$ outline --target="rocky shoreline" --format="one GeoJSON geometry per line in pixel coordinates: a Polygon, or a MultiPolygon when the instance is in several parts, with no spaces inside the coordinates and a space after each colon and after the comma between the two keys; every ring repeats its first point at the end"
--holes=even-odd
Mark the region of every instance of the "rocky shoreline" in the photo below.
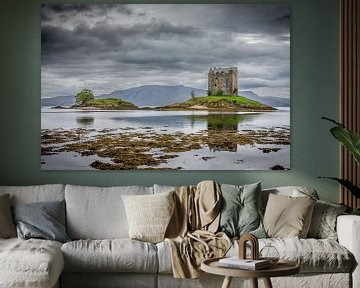
{"type": "MultiPolygon", "coordinates": [[[[256,145],[261,153],[276,153],[285,145],[290,145],[290,128],[284,127],[276,127],[268,129],[234,131],[230,130],[209,131],[205,130],[198,133],[187,134],[180,132],[169,134],[165,134],[157,133],[152,127],[141,127],[138,131],[134,132],[130,129],[126,128],[118,129],[101,129],[103,130],[77,128],[65,130],[63,129],[43,129],[41,132],[41,155],[55,155],[62,152],[75,152],[83,156],[97,155],[100,159],[90,163],[92,168],[100,170],[139,170],[144,169],[148,170],[157,169],[184,169],[184,167],[168,168],[160,167],[160,164],[166,164],[170,160],[179,156],[181,152],[195,151],[204,147],[212,151],[235,151],[239,145],[256,145]],[[111,159],[111,161],[101,161],[102,158],[111,159]],[[269,145],[275,146],[277,147],[268,147],[269,145]]],[[[273,169],[279,170],[288,168],[276,165],[268,168],[273,169]]],[[[209,157],[202,157],[202,161],[206,161],[212,158],[211,154],[209,157]]]]}

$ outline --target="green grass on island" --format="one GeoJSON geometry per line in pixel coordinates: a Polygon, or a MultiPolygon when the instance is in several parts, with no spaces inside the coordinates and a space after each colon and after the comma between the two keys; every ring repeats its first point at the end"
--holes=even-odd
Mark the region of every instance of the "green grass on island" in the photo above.
{"type": "Polygon", "coordinates": [[[87,108],[91,107],[96,109],[109,110],[134,110],[138,109],[138,107],[132,103],[130,102],[119,99],[111,98],[108,98],[104,99],[96,99],[87,101],[84,105],[79,106],[75,105],[74,108],[87,108]]]}
{"type": "Polygon", "coordinates": [[[195,97],[188,100],[184,102],[174,104],[163,107],[163,109],[168,110],[186,109],[203,110],[214,110],[237,111],[260,111],[267,110],[272,111],[277,109],[266,105],[260,102],[252,100],[242,96],[226,95],[222,95],[220,96],[205,96],[195,97]]]}
{"type": "MultiPolygon", "coordinates": [[[[226,111],[271,111],[278,110],[259,102],[242,96],[226,95],[221,95],[217,96],[206,96],[194,97],[183,102],[156,108],[159,110],[203,110],[226,111]]],[[[95,99],[89,100],[82,104],[72,106],[72,108],[106,110],[133,110],[142,109],[132,103],[121,99],[111,98],[107,98],[103,99],[95,99]]]]}

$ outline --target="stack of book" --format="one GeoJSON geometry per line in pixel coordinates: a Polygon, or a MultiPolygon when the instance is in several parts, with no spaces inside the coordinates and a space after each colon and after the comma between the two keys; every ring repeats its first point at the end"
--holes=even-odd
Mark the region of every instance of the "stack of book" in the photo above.
{"type": "Polygon", "coordinates": [[[219,266],[231,268],[243,269],[250,270],[258,270],[267,268],[271,266],[271,262],[269,260],[265,259],[256,260],[246,259],[241,259],[237,256],[227,258],[223,258],[219,260],[219,266]]]}

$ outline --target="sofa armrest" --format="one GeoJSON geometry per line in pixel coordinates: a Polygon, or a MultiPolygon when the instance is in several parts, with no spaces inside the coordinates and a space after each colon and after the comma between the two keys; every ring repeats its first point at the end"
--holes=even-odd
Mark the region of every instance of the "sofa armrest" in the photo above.
{"type": "Polygon", "coordinates": [[[360,287],[360,216],[352,215],[342,215],[337,217],[337,231],[339,244],[345,247],[354,255],[355,259],[355,263],[352,275],[353,287],[360,287]]]}

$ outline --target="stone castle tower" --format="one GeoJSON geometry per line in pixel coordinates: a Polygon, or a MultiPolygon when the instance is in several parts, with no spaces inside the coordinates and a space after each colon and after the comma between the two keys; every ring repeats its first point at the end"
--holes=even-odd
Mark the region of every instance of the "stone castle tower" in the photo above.
{"type": "Polygon", "coordinates": [[[238,95],[238,80],[237,67],[223,68],[219,68],[213,67],[215,68],[210,68],[208,75],[208,96],[221,94],[226,95],[238,95]]]}

